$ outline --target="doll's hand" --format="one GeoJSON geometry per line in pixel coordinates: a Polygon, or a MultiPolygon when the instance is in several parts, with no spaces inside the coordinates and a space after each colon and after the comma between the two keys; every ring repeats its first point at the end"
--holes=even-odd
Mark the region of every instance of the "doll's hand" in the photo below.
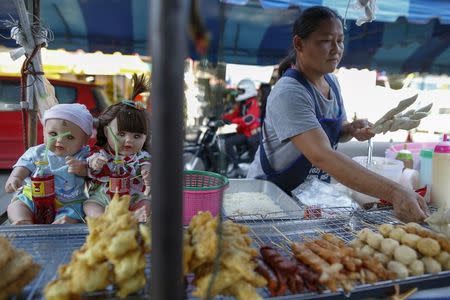
{"type": "Polygon", "coordinates": [[[71,218],[67,216],[63,216],[55,220],[52,224],[74,224],[79,223],[79,221],[75,219],[71,218]]]}
{"type": "Polygon", "coordinates": [[[108,161],[107,158],[100,154],[99,154],[97,155],[96,155],[89,160],[89,166],[92,170],[96,171],[100,171],[107,162],[108,161]]]}
{"type": "Polygon", "coordinates": [[[76,159],[71,156],[67,156],[65,159],[68,166],[68,173],[71,173],[80,176],[86,176],[87,174],[87,164],[85,161],[79,160],[76,159]]]}
{"type": "Polygon", "coordinates": [[[150,194],[151,190],[151,180],[150,165],[148,165],[148,167],[143,166],[141,171],[142,177],[145,187],[144,195],[148,196],[150,194]]]}
{"type": "Polygon", "coordinates": [[[12,193],[18,190],[22,185],[23,180],[22,179],[18,177],[13,175],[14,176],[10,176],[6,182],[5,187],[5,191],[8,193],[12,193]]]}

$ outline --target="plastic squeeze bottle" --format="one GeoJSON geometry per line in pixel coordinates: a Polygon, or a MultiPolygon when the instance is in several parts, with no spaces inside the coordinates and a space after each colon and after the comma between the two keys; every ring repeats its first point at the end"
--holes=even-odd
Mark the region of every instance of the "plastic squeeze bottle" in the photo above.
{"type": "Polygon", "coordinates": [[[447,141],[447,134],[444,134],[443,141],[435,146],[432,159],[432,178],[431,199],[432,203],[439,208],[443,207],[450,208],[450,142],[447,141]]]}
{"type": "Polygon", "coordinates": [[[412,152],[408,150],[407,145],[408,144],[404,144],[403,149],[399,151],[396,157],[397,160],[400,160],[404,162],[404,168],[414,169],[413,168],[413,157],[412,152]]]}
{"type": "Polygon", "coordinates": [[[33,222],[36,224],[50,224],[54,221],[56,214],[55,199],[54,176],[50,169],[47,161],[38,161],[34,164],[36,165],[36,169],[31,176],[31,185],[32,199],[34,203],[35,207],[35,212],[33,215],[33,222]]]}

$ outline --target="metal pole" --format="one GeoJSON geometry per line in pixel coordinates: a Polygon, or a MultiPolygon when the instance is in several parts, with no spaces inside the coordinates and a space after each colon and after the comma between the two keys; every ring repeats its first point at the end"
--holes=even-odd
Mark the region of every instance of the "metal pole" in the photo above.
{"type": "MultiPolygon", "coordinates": [[[[38,114],[37,110],[38,110],[37,100],[32,85],[27,92],[30,93],[29,101],[33,102],[28,111],[28,123],[27,121],[28,126],[27,131],[28,129],[28,146],[31,147],[37,145],[37,132],[38,114]]],[[[39,23],[40,9],[40,0],[28,0],[28,11],[32,12],[33,16],[30,16],[32,23],[36,24],[39,23]]],[[[33,80],[29,75],[28,78],[28,85],[32,84],[33,80]]],[[[40,52],[36,56],[40,56],[40,52]]]]}
{"type": "Polygon", "coordinates": [[[152,161],[152,262],[151,299],[183,299],[182,260],[182,195],[183,169],[182,156],[183,134],[183,97],[184,75],[184,61],[186,50],[186,29],[187,5],[189,1],[179,0],[155,0],[150,2],[150,26],[149,37],[152,60],[152,161]]]}

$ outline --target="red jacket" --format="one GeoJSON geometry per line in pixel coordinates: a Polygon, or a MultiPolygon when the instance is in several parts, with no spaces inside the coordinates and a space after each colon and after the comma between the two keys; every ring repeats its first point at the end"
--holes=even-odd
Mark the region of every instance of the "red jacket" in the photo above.
{"type": "Polygon", "coordinates": [[[223,118],[229,121],[238,125],[237,130],[238,133],[241,133],[248,137],[254,134],[258,133],[260,126],[260,109],[256,97],[253,97],[246,100],[242,103],[229,114],[225,114],[223,118]]]}

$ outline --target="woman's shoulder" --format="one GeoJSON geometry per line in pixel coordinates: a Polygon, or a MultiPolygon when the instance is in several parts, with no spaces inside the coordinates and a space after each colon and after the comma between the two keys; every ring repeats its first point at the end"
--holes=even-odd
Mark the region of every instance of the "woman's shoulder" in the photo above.
{"type": "Polygon", "coordinates": [[[305,87],[296,80],[292,78],[288,77],[281,77],[277,82],[273,88],[268,98],[268,106],[278,105],[284,102],[289,103],[293,102],[298,104],[305,103],[313,103],[313,99],[305,87]]]}

